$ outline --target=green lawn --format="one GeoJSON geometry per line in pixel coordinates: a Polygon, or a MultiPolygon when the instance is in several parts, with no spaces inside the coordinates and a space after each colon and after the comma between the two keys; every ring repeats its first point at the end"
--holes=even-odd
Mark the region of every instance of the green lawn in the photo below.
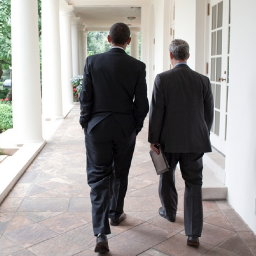
{"type": "Polygon", "coordinates": [[[0,90],[3,90],[3,86],[1,84],[0,86],[0,90]]]}

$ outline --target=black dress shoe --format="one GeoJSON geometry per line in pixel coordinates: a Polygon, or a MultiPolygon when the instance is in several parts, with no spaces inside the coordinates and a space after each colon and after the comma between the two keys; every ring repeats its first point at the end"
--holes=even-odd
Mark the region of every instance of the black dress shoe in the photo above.
{"type": "Polygon", "coordinates": [[[188,236],[187,243],[187,245],[192,246],[199,246],[199,240],[198,236],[188,236]]]}
{"type": "Polygon", "coordinates": [[[96,239],[96,244],[95,249],[94,251],[98,253],[104,253],[109,252],[108,241],[107,236],[104,234],[99,233],[96,239]]]}
{"type": "Polygon", "coordinates": [[[114,226],[118,226],[126,217],[126,215],[127,214],[123,213],[119,216],[119,218],[114,219],[110,219],[110,225],[114,226]]]}
{"type": "Polygon", "coordinates": [[[164,218],[171,222],[175,222],[176,218],[176,215],[165,215],[163,210],[161,206],[159,209],[159,215],[164,218]]]}

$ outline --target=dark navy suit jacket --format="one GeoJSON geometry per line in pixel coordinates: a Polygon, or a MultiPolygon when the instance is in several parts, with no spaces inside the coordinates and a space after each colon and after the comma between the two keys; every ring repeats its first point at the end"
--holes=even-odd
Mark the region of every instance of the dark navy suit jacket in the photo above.
{"type": "Polygon", "coordinates": [[[149,132],[148,141],[151,143],[161,143],[165,152],[174,153],[202,153],[211,151],[211,145],[209,136],[213,120],[213,97],[210,82],[208,78],[192,70],[185,64],[181,64],[170,70],[157,75],[155,81],[151,105],[150,111],[149,132]]]}
{"type": "Polygon", "coordinates": [[[113,48],[105,53],[89,56],[86,60],[82,88],[79,99],[81,108],[80,119],[80,123],[83,128],[87,129],[88,134],[92,128],[109,115],[112,115],[120,125],[127,136],[130,136],[135,130],[137,134],[142,129],[144,120],[149,110],[147,95],[146,74],[146,67],[144,63],[126,54],[124,50],[117,48],[113,48]]]}

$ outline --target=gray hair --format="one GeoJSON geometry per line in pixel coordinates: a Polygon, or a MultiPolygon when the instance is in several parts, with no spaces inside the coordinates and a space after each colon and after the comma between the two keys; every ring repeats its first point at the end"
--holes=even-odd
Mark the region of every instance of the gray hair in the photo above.
{"type": "Polygon", "coordinates": [[[175,60],[186,60],[188,58],[189,54],[189,46],[187,42],[183,40],[179,39],[176,39],[172,41],[169,47],[169,51],[172,53],[175,60]]]}

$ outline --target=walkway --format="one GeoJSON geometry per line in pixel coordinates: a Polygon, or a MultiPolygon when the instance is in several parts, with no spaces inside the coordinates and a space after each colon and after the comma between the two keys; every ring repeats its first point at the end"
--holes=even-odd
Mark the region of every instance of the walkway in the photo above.
{"type": "MultiPolygon", "coordinates": [[[[95,243],[95,239],[92,232],[89,192],[89,188],[86,183],[84,137],[78,122],[80,106],[76,105],[32,164],[0,207],[0,256],[30,256],[34,255],[43,256],[64,256],[68,255],[85,256],[92,256],[96,255],[93,251],[95,243]]],[[[186,237],[184,233],[183,214],[183,202],[184,184],[179,171],[176,172],[177,184],[179,195],[179,202],[177,220],[174,224],[158,216],[158,209],[160,205],[158,195],[158,176],[156,175],[148,154],[149,148],[147,141],[147,123],[143,131],[139,134],[135,154],[130,173],[128,193],[125,202],[125,211],[128,217],[120,226],[112,227],[112,234],[109,238],[110,253],[104,255],[133,256],[137,255],[146,256],[160,256],[169,255],[173,256],[216,255],[230,256],[235,255],[251,256],[256,255],[256,238],[247,226],[230,206],[224,201],[204,201],[204,227],[202,236],[200,240],[201,244],[197,249],[186,246],[186,237]]]]}

